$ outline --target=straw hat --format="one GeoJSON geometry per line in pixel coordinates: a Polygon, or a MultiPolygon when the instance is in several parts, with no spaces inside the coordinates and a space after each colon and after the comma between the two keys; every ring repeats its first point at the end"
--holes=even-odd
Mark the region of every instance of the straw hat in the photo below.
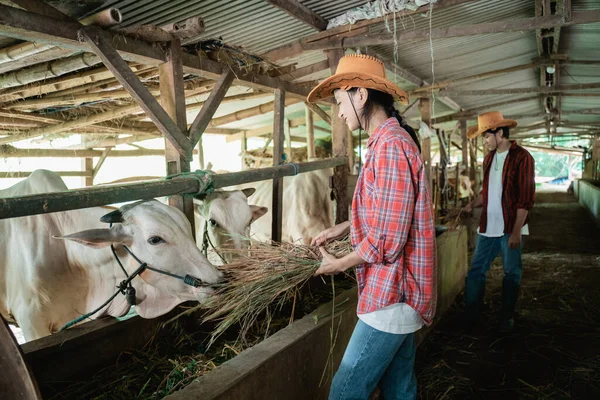
{"type": "Polygon", "coordinates": [[[515,120],[505,119],[499,111],[493,111],[478,115],[478,125],[470,127],[467,132],[467,136],[470,140],[480,135],[488,130],[496,130],[497,128],[506,127],[512,128],[517,126],[517,122],[515,120]]]}
{"type": "Polygon", "coordinates": [[[335,74],[323,81],[312,90],[306,99],[310,102],[314,102],[321,99],[333,96],[333,90],[340,89],[348,90],[352,88],[363,88],[374,89],[392,95],[400,104],[408,104],[408,94],[403,90],[386,78],[384,63],[380,60],[372,56],[361,54],[352,54],[341,57],[335,74]]]}

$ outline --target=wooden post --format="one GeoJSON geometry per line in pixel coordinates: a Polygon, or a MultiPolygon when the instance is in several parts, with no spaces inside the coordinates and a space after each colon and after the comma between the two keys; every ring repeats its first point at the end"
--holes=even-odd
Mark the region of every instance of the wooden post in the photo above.
{"type": "Polygon", "coordinates": [[[347,139],[347,150],[348,162],[350,170],[350,174],[352,174],[353,173],[353,169],[355,162],[354,148],[353,141],[353,137],[352,133],[348,127],[346,127],[347,139]]]}
{"type": "Polygon", "coordinates": [[[106,159],[108,155],[111,151],[113,147],[105,147],[105,148],[102,153],[102,154],[97,163],[93,168],[92,175],[92,181],[90,186],[93,185],[93,180],[99,172],[99,171],[106,159]]]}
{"type": "Polygon", "coordinates": [[[313,111],[305,104],[306,125],[307,135],[306,141],[307,143],[307,157],[309,161],[316,157],[315,149],[314,128],[314,124],[313,111]]]}
{"type": "MultiPolygon", "coordinates": [[[[185,103],[183,80],[183,72],[181,60],[181,44],[179,40],[173,40],[170,44],[168,61],[159,66],[159,76],[162,107],[177,125],[181,132],[187,132],[187,127],[185,103]]],[[[190,172],[190,161],[183,157],[178,149],[173,145],[171,141],[165,138],[166,175],[170,175],[185,172],[190,172]]],[[[191,196],[175,195],[169,197],[169,204],[178,208],[184,213],[190,222],[192,227],[192,232],[195,238],[193,200],[191,196]]]]}
{"type": "Polygon", "coordinates": [[[243,156],[247,150],[247,140],[246,133],[244,130],[241,140],[241,155],[242,153],[241,162],[241,168],[242,170],[246,169],[245,162],[245,160],[243,156]]]}
{"type": "Polygon", "coordinates": [[[204,170],[205,168],[205,164],[203,146],[203,139],[201,136],[200,139],[198,141],[198,152],[199,168],[200,170],[204,170]]]}
{"type": "Polygon", "coordinates": [[[287,152],[287,156],[286,161],[289,162],[293,162],[292,148],[291,141],[291,135],[290,128],[291,130],[290,120],[285,118],[284,123],[284,133],[286,144],[287,152]]]}
{"type": "Polygon", "coordinates": [[[84,179],[85,186],[93,186],[93,176],[92,176],[94,168],[93,165],[93,158],[85,158],[83,163],[84,165],[84,170],[86,174],[85,178],[84,179]]]}
{"type": "MultiPolygon", "coordinates": [[[[337,224],[348,220],[348,214],[349,204],[347,190],[349,167],[347,165],[334,168],[333,185],[333,193],[336,200],[336,208],[335,223],[337,224]]],[[[347,156],[347,127],[345,122],[338,117],[338,106],[333,104],[331,115],[333,157],[347,156]]],[[[339,61],[344,56],[344,51],[338,49],[325,52],[328,57],[331,73],[334,74],[339,61]]]]}
{"type": "MultiPolygon", "coordinates": [[[[432,184],[431,163],[431,138],[428,137],[424,139],[421,146],[422,152],[422,156],[425,167],[425,170],[429,185],[430,193],[433,188],[432,184]]],[[[431,103],[429,98],[421,98],[419,102],[419,109],[421,116],[422,121],[429,127],[431,127],[431,103]]]]}
{"type": "Polygon", "coordinates": [[[455,208],[458,208],[459,204],[459,195],[460,181],[459,183],[460,174],[459,172],[460,168],[457,162],[456,166],[455,177],[455,208]]]}
{"type": "MultiPolygon", "coordinates": [[[[284,129],[285,97],[285,91],[282,89],[276,89],[274,102],[273,143],[273,165],[276,166],[282,162],[282,158],[284,146],[284,129]]],[[[282,214],[283,178],[274,178],[273,183],[272,212],[272,233],[271,237],[274,242],[281,242],[282,234],[282,214]]]]}
{"type": "Polygon", "coordinates": [[[468,148],[467,127],[467,121],[465,120],[461,120],[460,122],[460,126],[462,142],[462,163],[466,168],[468,165],[468,148]]]}

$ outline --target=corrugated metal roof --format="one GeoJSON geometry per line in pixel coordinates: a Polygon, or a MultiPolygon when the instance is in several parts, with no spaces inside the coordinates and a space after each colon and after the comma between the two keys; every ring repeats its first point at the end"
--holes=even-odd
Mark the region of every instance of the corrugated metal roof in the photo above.
{"type": "MultiPolygon", "coordinates": [[[[160,26],[200,15],[205,21],[206,30],[200,39],[221,38],[227,44],[241,47],[250,53],[257,55],[317,32],[314,28],[262,0],[226,0],[204,1],[178,0],[109,0],[101,8],[114,7],[119,8],[125,18],[122,27],[151,24],[160,26]]],[[[397,65],[429,83],[443,81],[530,63],[538,54],[535,31],[529,30],[522,32],[491,34],[433,40],[431,48],[428,40],[401,42],[396,45],[374,46],[368,49],[391,61],[397,53],[397,65]]],[[[403,18],[396,25],[381,23],[370,26],[369,32],[393,35],[408,30],[478,24],[495,21],[534,17],[535,2],[531,0],[480,0],[432,11],[431,20],[428,13],[418,14],[403,18]]],[[[581,59],[600,60],[600,23],[562,27],[559,53],[567,53],[572,60],[581,59]]],[[[481,90],[496,88],[539,87],[539,71],[534,68],[449,87],[458,89],[481,90]]],[[[330,19],[368,2],[355,0],[298,0],[304,5],[325,19],[330,19]]],[[[561,67],[561,84],[600,82],[600,70],[597,66],[567,65],[561,67]]],[[[533,93],[502,95],[463,95],[451,96],[464,110],[511,100],[534,96],[533,93]]],[[[541,100],[536,99],[504,105],[496,108],[508,115],[544,113],[541,100]]],[[[568,111],[600,107],[600,97],[566,97],[562,99],[563,110],[568,111]]],[[[311,51],[283,61],[281,65],[295,64],[298,69],[327,59],[322,51],[311,51]]],[[[600,8],[600,0],[572,0],[574,12],[600,8]]],[[[392,66],[387,72],[390,79],[406,90],[412,90],[415,85],[396,75],[392,66]]],[[[436,99],[434,117],[451,113],[451,109],[436,99]]],[[[327,69],[299,79],[303,81],[321,80],[330,74],[327,69]]],[[[567,117],[574,121],[598,121],[600,116],[575,114],[567,117]]],[[[242,122],[249,126],[263,122],[272,117],[265,115],[242,122]]],[[[238,108],[237,105],[230,104],[219,109],[219,115],[238,108]]],[[[302,106],[288,108],[290,115],[302,112],[302,106]]],[[[541,118],[529,117],[518,122],[525,124],[541,118]]],[[[262,101],[254,100],[239,105],[257,104],[262,101]]]]}
{"type": "Polygon", "coordinates": [[[360,0],[350,0],[344,1],[336,0],[332,1],[314,0],[301,0],[300,2],[318,15],[328,20],[338,16],[354,8],[368,3],[368,1],[360,0]]]}

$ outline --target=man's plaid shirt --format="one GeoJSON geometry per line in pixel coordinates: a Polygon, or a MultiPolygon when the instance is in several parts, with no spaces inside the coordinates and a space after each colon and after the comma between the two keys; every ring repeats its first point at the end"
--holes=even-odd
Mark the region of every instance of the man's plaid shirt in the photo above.
{"type": "Polygon", "coordinates": [[[354,250],[367,263],[357,266],[356,271],[359,293],[358,314],[368,313],[396,303],[405,302],[417,311],[427,325],[431,325],[435,312],[437,293],[436,254],[436,238],[432,205],[423,161],[413,140],[394,118],[389,118],[374,131],[368,142],[368,152],[356,186],[352,204],[351,239],[354,250]]]}
{"type": "MultiPolygon", "coordinates": [[[[507,159],[504,164],[502,176],[502,206],[504,221],[504,234],[512,234],[517,215],[517,209],[532,210],[535,200],[535,164],[534,159],[528,151],[513,141],[508,151],[507,159]]],[[[482,197],[483,203],[479,229],[481,233],[485,233],[487,229],[487,218],[489,178],[496,151],[495,150],[488,153],[484,160],[483,165],[484,175],[482,189],[482,197]]],[[[523,225],[529,223],[529,215],[528,213],[523,225]]]]}

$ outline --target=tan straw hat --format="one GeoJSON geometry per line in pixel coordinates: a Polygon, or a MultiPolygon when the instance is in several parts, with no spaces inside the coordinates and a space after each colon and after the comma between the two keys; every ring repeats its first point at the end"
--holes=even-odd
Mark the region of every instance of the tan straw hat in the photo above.
{"type": "Polygon", "coordinates": [[[386,79],[384,63],[380,60],[372,56],[361,54],[352,54],[341,57],[335,74],[324,80],[311,91],[307,99],[310,103],[321,99],[333,96],[333,90],[340,89],[348,90],[352,88],[363,88],[374,89],[392,95],[400,104],[408,104],[408,96],[406,92],[390,81],[386,79]]]}
{"type": "Polygon", "coordinates": [[[467,132],[467,136],[470,140],[482,134],[488,130],[496,130],[497,128],[506,127],[512,128],[517,126],[517,122],[515,120],[505,119],[499,111],[493,111],[478,115],[478,125],[470,127],[467,132]]]}

